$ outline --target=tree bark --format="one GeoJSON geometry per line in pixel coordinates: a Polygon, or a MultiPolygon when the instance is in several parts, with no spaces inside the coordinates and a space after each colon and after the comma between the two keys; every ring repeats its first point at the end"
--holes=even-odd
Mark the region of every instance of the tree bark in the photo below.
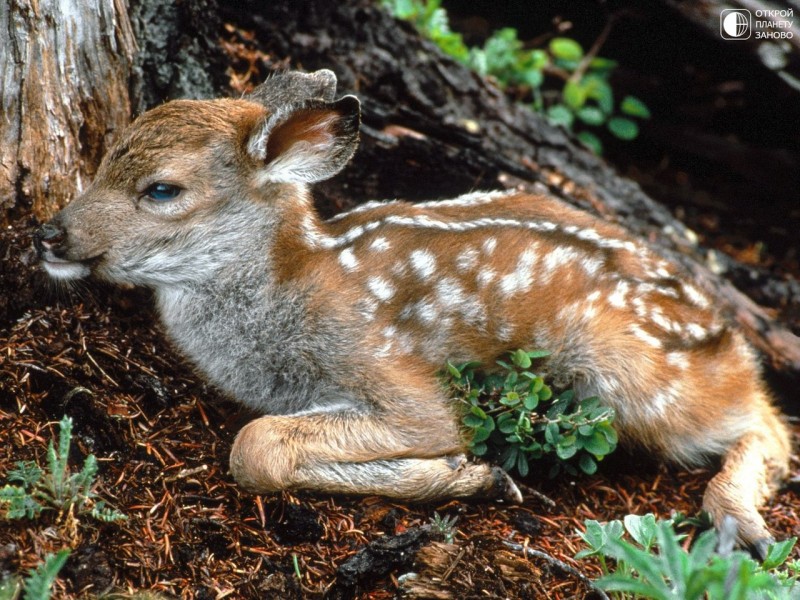
{"type": "Polygon", "coordinates": [[[29,211],[41,219],[46,218],[76,194],[91,178],[114,133],[129,122],[128,72],[136,44],[124,0],[4,0],[0,6],[0,94],[3,116],[0,132],[0,220],[29,211]]]}

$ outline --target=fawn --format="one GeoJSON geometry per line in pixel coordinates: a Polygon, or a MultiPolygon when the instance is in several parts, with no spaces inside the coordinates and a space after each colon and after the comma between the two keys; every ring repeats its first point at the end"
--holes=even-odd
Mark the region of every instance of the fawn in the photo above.
{"type": "Polygon", "coordinates": [[[756,359],[740,333],[721,319],[706,294],[687,280],[682,272],[622,229],[548,197],[505,192],[476,193],[434,203],[371,202],[324,222],[314,213],[308,185],[339,173],[357,149],[360,105],[353,95],[335,101],[336,77],[327,69],[309,74],[290,72],[274,76],[243,99],[174,100],[144,113],[122,135],[104,159],[91,186],[39,230],[34,239],[46,271],[55,279],[70,280],[93,274],[107,281],[151,287],[168,337],[206,379],[234,399],[264,414],[241,429],[233,445],[229,466],[236,481],[253,493],[303,489],[329,493],[376,494],[416,501],[479,497],[521,502],[521,493],[501,469],[467,460],[457,411],[437,377],[446,360],[490,363],[510,349],[550,349],[547,371],[572,382],[579,394],[599,396],[616,410],[620,438],[683,465],[695,465],[721,455],[723,465],[706,490],[703,504],[718,525],[727,514],[737,521],[739,540],[762,553],[771,537],[758,510],[788,471],[789,436],[761,381],[756,359]]]}

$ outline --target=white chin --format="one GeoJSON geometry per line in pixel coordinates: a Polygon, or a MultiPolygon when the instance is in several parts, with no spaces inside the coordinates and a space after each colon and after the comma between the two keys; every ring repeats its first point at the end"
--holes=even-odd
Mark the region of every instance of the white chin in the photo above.
{"type": "Polygon", "coordinates": [[[45,260],[42,263],[47,273],[53,278],[63,280],[70,280],[83,278],[89,275],[91,269],[82,263],[76,262],[58,262],[45,260]]]}

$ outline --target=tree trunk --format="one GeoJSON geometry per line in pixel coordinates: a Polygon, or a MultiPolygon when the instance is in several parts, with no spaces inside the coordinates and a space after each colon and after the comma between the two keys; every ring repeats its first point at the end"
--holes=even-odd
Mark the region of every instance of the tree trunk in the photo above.
{"type": "Polygon", "coordinates": [[[28,210],[41,219],[51,214],[77,193],[91,178],[114,133],[128,123],[130,113],[128,78],[131,61],[136,45],[124,0],[3,0],[0,6],[0,95],[4,114],[0,133],[0,221],[28,210]]]}

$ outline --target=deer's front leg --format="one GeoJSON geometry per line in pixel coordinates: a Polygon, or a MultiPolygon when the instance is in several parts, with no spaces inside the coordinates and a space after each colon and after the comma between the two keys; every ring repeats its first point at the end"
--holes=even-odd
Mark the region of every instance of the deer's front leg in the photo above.
{"type": "Polygon", "coordinates": [[[261,493],[283,490],[307,490],[338,494],[380,495],[412,501],[433,501],[451,498],[492,497],[519,503],[523,498],[513,482],[500,468],[466,461],[455,423],[406,423],[404,428],[390,425],[384,416],[350,413],[295,416],[264,416],[248,424],[240,431],[233,445],[230,462],[232,474],[239,484],[252,492],[261,493]]]}

